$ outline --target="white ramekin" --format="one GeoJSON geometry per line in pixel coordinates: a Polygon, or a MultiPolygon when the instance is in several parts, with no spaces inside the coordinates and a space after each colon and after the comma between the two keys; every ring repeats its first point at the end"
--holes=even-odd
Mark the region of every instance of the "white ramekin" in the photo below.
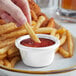
{"type": "Polygon", "coordinates": [[[55,37],[50,35],[42,34],[38,34],[36,35],[40,38],[45,38],[50,39],[56,42],[55,43],[55,44],[51,46],[45,47],[39,47],[37,48],[33,47],[29,47],[21,45],[20,42],[25,39],[29,38],[29,35],[21,36],[23,37],[18,38],[15,42],[16,47],[19,49],[22,59],[24,63],[25,64],[29,66],[36,67],[41,67],[49,65],[52,63],[55,55],[56,50],[59,46],[60,45],[60,41],[55,37]]]}

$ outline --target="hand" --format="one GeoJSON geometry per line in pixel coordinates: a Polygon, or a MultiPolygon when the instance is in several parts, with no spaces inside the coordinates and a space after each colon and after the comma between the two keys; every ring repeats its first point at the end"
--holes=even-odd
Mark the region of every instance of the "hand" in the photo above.
{"type": "Polygon", "coordinates": [[[20,25],[24,24],[28,21],[30,24],[31,22],[31,17],[30,10],[28,2],[28,0],[0,0],[0,17],[5,20],[5,21],[10,22],[10,21],[18,23],[20,25]]]}

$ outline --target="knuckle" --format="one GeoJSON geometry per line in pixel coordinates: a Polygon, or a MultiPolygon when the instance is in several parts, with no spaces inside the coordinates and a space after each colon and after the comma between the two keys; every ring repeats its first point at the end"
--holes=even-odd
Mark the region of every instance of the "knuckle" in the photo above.
{"type": "Polygon", "coordinates": [[[19,23],[23,23],[27,20],[26,19],[23,12],[22,13],[21,9],[17,8],[19,9],[15,8],[13,14],[12,15],[17,22],[19,23]]]}
{"type": "Polygon", "coordinates": [[[12,16],[19,16],[21,12],[18,8],[13,9],[13,12],[11,12],[12,16]]]}

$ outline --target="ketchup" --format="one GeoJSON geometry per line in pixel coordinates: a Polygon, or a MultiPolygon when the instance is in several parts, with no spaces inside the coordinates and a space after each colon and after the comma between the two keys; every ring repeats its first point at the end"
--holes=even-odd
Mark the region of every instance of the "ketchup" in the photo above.
{"type": "Polygon", "coordinates": [[[37,43],[35,42],[30,38],[26,39],[25,39],[20,42],[22,45],[30,47],[45,47],[50,46],[55,44],[56,43],[52,40],[44,38],[39,38],[41,42],[42,43],[37,43]]]}

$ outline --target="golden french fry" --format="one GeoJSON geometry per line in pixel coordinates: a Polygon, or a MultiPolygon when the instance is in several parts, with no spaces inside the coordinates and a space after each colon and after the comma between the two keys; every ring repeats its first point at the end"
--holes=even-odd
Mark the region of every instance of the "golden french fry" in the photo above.
{"type": "Polygon", "coordinates": [[[44,34],[49,33],[55,28],[43,27],[41,28],[37,28],[39,29],[35,30],[35,33],[40,34],[44,34]]]}
{"type": "Polygon", "coordinates": [[[19,61],[20,61],[20,57],[14,57],[11,61],[11,67],[14,68],[16,63],[19,61]]]}
{"type": "Polygon", "coordinates": [[[4,61],[2,60],[0,60],[0,65],[4,65],[4,61]]]}
{"type": "Polygon", "coordinates": [[[18,29],[20,30],[16,30],[7,34],[3,34],[0,38],[0,41],[5,40],[9,38],[11,38],[16,37],[16,38],[21,36],[27,34],[27,31],[24,29],[18,29]]]}
{"type": "Polygon", "coordinates": [[[68,33],[66,33],[67,35],[68,46],[68,50],[71,58],[72,55],[73,57],[73,50],[74,46],[71,33],[67,30],[66,32],[68,33]]]}
{"type": "Polygon", "coordinates": [[[54,18],[50,18],[48,23],[47,27],[50,27],[54,28],[55,27],[55,23],[54,18]]]}
{"type": "Polygon", "coordinates": [[[4,65],[9,68],[11,68],[11,63],[6,59],[4,59],[4,65]]]}
{"type": "Polygon", "coordinates": [[[7,56],[6,52],[5,54],[0,54],[0,60],[1,60],[7,57],[7,56]]]}
{"type": "Polygon", "coordinates": [[[60,48],[57,48],[55,53],[58,53],[59,49],[60,48]]]}
{"type": "Polygon", "coordinates": [[[17,28],[16,24],[11,22],[12,23],[3,24],[5,25],[0,26],[0,35],[6,33],[7,33],[17,28]]]}
{"type": "Polygon", "coordinates": [[[10,55],[8,55],[8,58],[12,58],[18,56],[20,57],[20,53],[18,52],[16,52],[10,55]]]}
{"type": "Polygon", "coordinates": [[[56,34],[55,37],[58,37],[56,38],[60,39],[60,35],[58,34],[56,34]]]}
{"type": "Polygon", "coordinates": [[[57,33],[62,34],[66,32],[66,29],[65,28],[61,28],[57,30],[57,33]]]}
{"type": "Polygon", "coordinates": [[[45,17],[44,16],[40,16],[37,22],[37,23],[36,27],[35,25],[36,29],[40,27],[43,22],[45,21],[45,17]]]}
{"type": "Polygon", "coordinates": [[[66,34],[67,33],[63,33],[61,38],[60,41],[60,45],[63,45],[66,41],[66,37],[67,39],[66,34]]]}
{"type": "Polygon", "coordinates": [[[0,25],[2,25],[6,23],[4,20],[0,19],[0,25]]]}
{"type": "Polygon", "coordinates": [[[59,48],[59,52],[64,58],[68,58],[69,56],[69,52],[68,52],[62,47],[59,48]]]}
{"type": "Polygon", "coordinates": [[[36,42],[39,43],[41,42],[31,27],[31,26],[27,23],[24,25],[31,38],[36,42]]]}
{"type": "Polygon", "coordinates": [[[36,26],[37,23],[34,21],[32,21],[32,26],[36,26]]]}
{"type": "Polygon", "coordinates": [[[8,39],[4,41],[0,41],[0,48],[2,48],[8,46],[12,44],[14,44],[14,43],[16,39],[17,38],[10,38],[12,39],[8,39]]]}
{"type": "Polygon", "coordinates": [[[57,31],[58,30],[54,29],[50,32],[50,36],[51,35],[55,36],[57,31]]]}
{"type": "Polygon", "coordinates": [[[11,45],[7,46],[3,48],[0,49],[0,54],[5,54],[7,52],[11,45]]]}
{"type": "Polygon", "coordinates": [[[13,46],[11,46],[8,50],[7,54],[9,55],[16,54],[14,53],[18,52],[18,50],[14,44],[13,46]]]}
{"type": "Polygon", "coordinates": [[[32,10],[31,9],[31,14],[34,21],[38,21],[36,20],[38,19],[36,13],[32,10]]]}

